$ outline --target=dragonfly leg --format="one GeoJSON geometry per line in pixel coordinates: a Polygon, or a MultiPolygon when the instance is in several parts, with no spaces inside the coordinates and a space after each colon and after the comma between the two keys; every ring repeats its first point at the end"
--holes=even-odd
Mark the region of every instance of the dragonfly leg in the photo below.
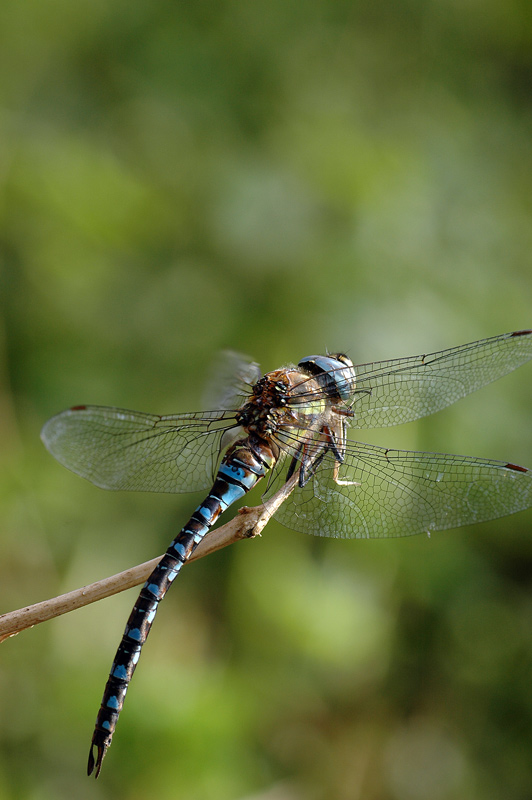
{"type": "Polygon", "coordinates": [[[328,427],[324,427],[324,432],[328,438],[328,447],[331,449],[335,456],[335,462],[333,470],[333,479],[337,485],[344,486],[362,485],[356,481],[347,481],[339,478],[339,471],[340,465],[344,462],[346,437],[345,436],[345,425],[342,423],[340,430],[340,437],[337,436],[336,432],[328,427]]]}
{"type": "Polygon", "coordinates": [[[337,434],[331,427],[325,425],[322,429],[322,432],[325,436],[328,446],[332,451],[338,463],[343,463],[345,450],[345,428],[342,423],[339,433],[340,433],[339,437],[337,434]]]}
{"type": "Polygon", "coordinates": [[[339,406],[332,406],[332,411],[341,416],[346,417],[355,417],[355,412],[351,408],[339,406]]]}
{"type": "Polygon", "coordinates": [[[338,472],[339,464],[344,461],[345,443],[345,427],[343,421],[336,431],[328,425],[322,427],[319,437],[320,446],[317,452],[312,454],[308,453],[309,445],[307,444],[302,445],[298,454],[302,452],[299,486],[303,487],[317,471],[328,451],[332,451],[335,461],[333,477],[338,484],[338,472]]]}
{"type": "Polygon", "coordinates": [[[302,443],[293,457],[289,466],[286,477],[286,483],[292,477],[300,460],[304,445],[302,443]]]}
{"type": "Polygon", "coordinates": [[[295,454],[292,459],[286,475],[286,482],[290,479],[300,464],[299,486],[301,487],[305,485],[313,474],[321,462],[328,448],[328,445],[323,452],[319,452],[311,456],[308,452],[309,448],[307,443],[302,443],[295,454]]]}
{"type": "Polygon", "coordinates": [[[329,445],[325,445],[319,454],[311,460],[310,457],[302,460],[299,478],[299,486],[303,488],[306,484],[315,473],[329,449],[329,445]]]}
{"type": "Polygon", "coordinates": [[[337,485],[342,486],[360,486],[361,484],[360,482],[356,481],[343,480],[339,478],[339,472],[340,462],[336,461],[334,465],[333,472],[333,479],[337,485]]]}

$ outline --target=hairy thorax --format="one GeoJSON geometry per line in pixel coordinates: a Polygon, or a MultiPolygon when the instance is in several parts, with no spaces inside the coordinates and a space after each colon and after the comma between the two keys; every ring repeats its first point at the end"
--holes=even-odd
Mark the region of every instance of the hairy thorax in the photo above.
{"type": "Polygon", "coordinates": [[[296,369],[290,367],[268,373],[254,385],[250,398],[237,413],[238,422],[246,432],[267,439],[282,428],[305,429],[325,411],[325,401],[319,397],[319,384],[315,379],[296,369]]]}

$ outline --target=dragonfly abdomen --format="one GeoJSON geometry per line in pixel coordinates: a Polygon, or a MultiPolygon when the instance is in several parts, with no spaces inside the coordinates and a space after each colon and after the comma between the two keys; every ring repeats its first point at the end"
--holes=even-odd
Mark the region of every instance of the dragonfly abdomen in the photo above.
{"type": "Polygon", "coordinates": [[[183,566],[223,511],[231,504],[245,495],[266,473],[273,466],[275,459],[271,448],[264,440],[246,439],[239,442],[228,451],[222,461],[210,492],[194,512],[190,519],[170,545],[165,554],[145,583],[132,610],[113,662],[96,721],[88,761],[88,773],[98,777],[105,754],[111,743],[113,735],[129,684],[155,617],[158,606],[183,566]]]}

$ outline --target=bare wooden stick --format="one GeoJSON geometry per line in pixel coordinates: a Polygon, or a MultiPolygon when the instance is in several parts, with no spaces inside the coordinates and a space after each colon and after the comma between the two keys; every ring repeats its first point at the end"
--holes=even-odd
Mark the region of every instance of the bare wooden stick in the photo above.
{"type": "MultiPolygon", "coordinates": [[[[23,630],[45,621],[82,607],[143,583],[153,570],[161,557],[160,556],[122,572],[62,595],[0,616],[0,643],[23,630]]],[[[244,506],[228,523],[209,533],[193,553],[189,561],[198,559],[239,540],[258,536],[271,517],[292,491],[296,484],[298,476],[297,472],[275,495],[259,506],[250,508],[244,506]]]]}

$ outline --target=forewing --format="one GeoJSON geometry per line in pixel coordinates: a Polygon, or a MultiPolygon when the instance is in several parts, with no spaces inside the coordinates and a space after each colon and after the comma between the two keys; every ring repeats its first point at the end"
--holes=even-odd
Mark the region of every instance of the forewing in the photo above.
{"type": "Polygon", "coordinates": [[[498,336],[430,354],[366,364],[355,367],[357,377],[353,408],[355,415],[353,427],[372,428],[385,427],[411,421],[436,412],[517,368],[532,358],[532,331],[526,330],[498,336]]]}
{"type": "Polygon", "coordinates": [[[50,419],[43,427],[41,437],[46,447],[62,465],[104,489],[179,493],[206,489],[211,485],[223,434],[237,424],[231,412],[210,412],[160,416],[122,409],[94,406],[80,406],[65,411],[50,419]]]}
{"type": "Polygon", "coordinates": [[[230,350],[224,350],[217,357],[208,377],[203,395],[204,406],[209,409],[233,410],[239,408],[249,396],[252,387],[261,376],[259,365],[246,355],[230,350]]]}
{"type": "MultiPolygon", "coordinates": [[[[277,520],[290,528],[315,535],[344,538],[383,538],[404,536],[452,528],[498,518],[532,506],[532,471],[508,463],[453,455],[392,450],[359,443],[349,445],[339,472],[340,480],[353,482],[349,485],[338,485],[333,478],[334,459],[328,452],[320,468],[303,488],[297,487],[274,515],[277,520]]],[[[268,489],[268,496],[274,493],[284,481],[285,469],[277,471],[276,479],[268,489]]]]}

